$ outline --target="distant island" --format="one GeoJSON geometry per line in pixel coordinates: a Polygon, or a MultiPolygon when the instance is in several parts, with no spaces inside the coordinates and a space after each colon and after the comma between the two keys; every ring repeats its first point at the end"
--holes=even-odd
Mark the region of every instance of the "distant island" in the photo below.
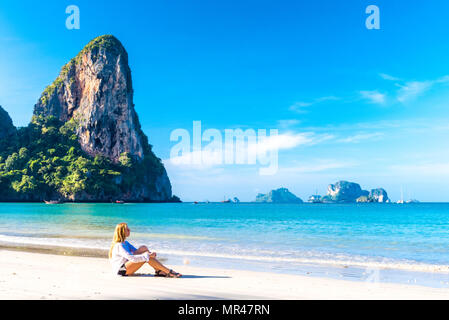
{"type": "Polygon", "coordinates": [[[101,202],[118,201],[141,202],[176,202],[181,200],[172,194],[171,184],[161,160],[154,154],[146,136],[141,129],[138,117],[134,109],[132,80],[126,51],[118,39],[110,34],[93,39],[79,54],[63,67],[55,81],[45,89],[35,106],[31,123],[25,128],[15,128],[8,114],[0,106],[0,201],[39,201],[50,200],[84,202],[101,202]]]}
{"type": "MultiPolygon", "coordinates": [[[[362,189],[359,184],[353,182],[343,181],[339,181],[334,184],[329,184],[327,194],[319,199],[321,202],[328,203],[336,202],[337,203],[352,203],[357,202],[361,203],[366,202],[373,202],[386,203],[391,202],[386,191],[383,188],[371,189],[371,191],[363,190],[362,189]]],[[[316,198],[312,199],[316,202],[317,200],[316,198]]]]}
{"type": "MultiPolygon", "coordinates": [[[[358,183],[344,181],[339,181],[334,184],[329,184],[327,194],[323,196],[319,195],[313,195],[309,197],[308,202],[311,203],[366,203],[370,202],[383,203],[389,203],[391,202],[386,191],[382,188],[371,189],[371,191],[363,190],[358,183]]],[[[266,194],[258,194],[254,202],[261,203],[304,203],[301,199],[292,193],[286,188],[278,188],[280,189],[273,190],[266,194]]],[[[413,202],[417,202],[415,199],[413,202]]]]}
{"type": "Polygon", "coordinates": [[[262,203],[303,203],[302,199],[301,199],[292,193],[286,188],[281,188],[271,191],[267,194],[263,194],[259,193],[256,198],[255,202],[262,203]]]}

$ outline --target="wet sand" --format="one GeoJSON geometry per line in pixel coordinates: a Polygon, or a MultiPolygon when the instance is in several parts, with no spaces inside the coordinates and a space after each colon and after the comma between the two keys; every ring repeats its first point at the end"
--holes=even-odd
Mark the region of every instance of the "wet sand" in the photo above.
{"type": "Polygon", "coordinates": [[[108,260],[103,258],[68,256],[16,251],[1,249],[2,271],[0,275],[0,299],[449,299],[449,288],[434,288],[412,285],[352,281],[263,272],[192,267],[187,265],[169,266],[185,276],[179,279],[157,278],[153,277],[154,270],[146,264],[135,277],[120,277],[112,275],[108,260]]]}

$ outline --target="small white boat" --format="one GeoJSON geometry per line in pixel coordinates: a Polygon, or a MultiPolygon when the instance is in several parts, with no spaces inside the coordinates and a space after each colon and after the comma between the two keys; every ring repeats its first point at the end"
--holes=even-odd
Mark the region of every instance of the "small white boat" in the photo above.
{"type": "Polygon", "coordinates": [[[62,204],[63,202],[64,201],[58,200],[51,200],[47,201],[45,200],[43,201],[47,204],[62,204]]]}
{"type": "Polygon", "coordinates": [[[398,204],[404,204],[405,202],[403,199],[403,189],[401,185],[401,199],[396,202],[398,204]]]}

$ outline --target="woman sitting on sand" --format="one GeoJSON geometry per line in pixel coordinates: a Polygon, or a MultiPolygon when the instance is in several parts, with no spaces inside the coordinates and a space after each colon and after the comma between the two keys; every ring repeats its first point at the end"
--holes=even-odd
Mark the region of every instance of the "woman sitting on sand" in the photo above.
{"type": "Polygon", "coordinates": [[[151,253],[146,246],[142,246],[137,249],[128,242],[124,240],[130,235],[130,230],[126,223],[121,223],[116,226],[112,243],[109,253],[109,258],[113,268],[114,274],[124,276],[132,275],[146,263],[155,269],[155,276],[160,276],[177,278],[182,276],[181,274],[177,273],[161,264],[156,258],[156,252],[151,253]]]}

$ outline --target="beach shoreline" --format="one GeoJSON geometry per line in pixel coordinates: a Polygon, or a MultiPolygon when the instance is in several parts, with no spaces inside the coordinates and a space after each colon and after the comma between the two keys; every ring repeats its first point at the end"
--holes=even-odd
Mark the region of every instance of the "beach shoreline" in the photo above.
{"type": "MultiPolygon", "coordinates": [[[[187,265],[194,268],[206,266],[208,268],[213,269],[252,272],[272,273],[299,276],[303,276],[335,280],[344,280],[352,282],[359,282],[376,281],[382,283],[403,284],[407,285],[412,284],[435,288],[449,288],[449,272],[441,266],[427,266],[421,271],[420,265],[378,264],[359,265],[356,261],[347,261],[343,263],[323,261],[308,262],[282,268],[268,264],[255,261],[250,262],[234,258],[205,259],[200,256],[190,256],[188,252],[173,254],[158,251],[158,260],[167,265],[187,265]]],[[[60,256],[90,258],[94,258],[107,260],[108,250],[99,248],[75,247],[55,245],[43,245],[24,243],[10,243],[0,242],[0,250],[60,256]]]]}
{"type": "Polygon", "coordinates": [[[449,299],[449,288],[433,288],[416,285],[353,281],[266,272],[196,267],[185,265],[174,265],[170,267],[184,275],[181,279],[154,278],[152,267],[146,265],[140,270],[138,275],[130,277],[120,277],[112,275],[108,260],[104,258],[69,256],[6,250],[4,248],[0,250],[1,260],[5,262],[0,277],[0,299],[162,299],[166,300],[173,299],[179,300],[188,299],[291,299],[295,300],[300,299],[449,299]]]}
{"type": "MultiPolygon", "coordinates": [[[[97,261],[93,274],[109,273],[110,267],[107,259],[113,228],[120,221],[127,221],[133,230],[129,240],[136,247],[144,245],[157,253],[160,261],[176,270],[192,270],[192,274],[203,274],[215,269],[218,275],[227,272],[244,275],[242,281],[257,274],[262,278],[292,277],[290,282],[307,283],[315,281],[345,281],[350,287],[371,282],[392,285],[419,286],[434,289],[449,289],[449,272],[445,223],[449,205],[423,204],[379,210],[377,205],[347,206],[304,205],[305,210],[298,211],[295,206],[268,206],[251,205],[247,207],[218,205],[198,206],[181,204],[163,205],[78,205],[60,206],[11,204],[2,206],[2,225],[0,232],[0,250],[18,256],[35,254],[36,259],[52,265],[56,261],[63,265],[68,261],[97,261]]],[[[256,290],[248,294],[259,294],[264,290],[256,290]]],[[[307,296],[295,293],[292,298],[307,296]]],[[[228,290],[233,293],[232,280],[228,290]]],[[[286,284],[286,290],[296,291],[286,284]]],[[[24,266],[18,265],[16,270],[21,270],[24,266]]],[[[81,278],[91,279],[89,275],[81,278]]]]}

